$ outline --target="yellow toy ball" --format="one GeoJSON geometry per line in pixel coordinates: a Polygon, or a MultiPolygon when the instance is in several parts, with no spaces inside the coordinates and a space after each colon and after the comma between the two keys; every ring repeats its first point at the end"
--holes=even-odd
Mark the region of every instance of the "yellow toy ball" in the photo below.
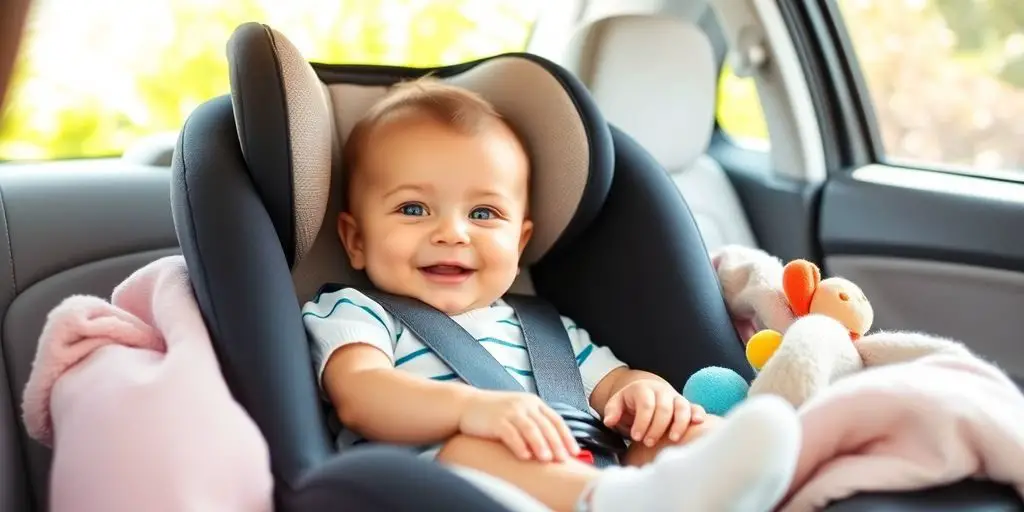
{"type": "Polygon", "coordinates": [[[751,337],[746,346],[746,355],[748,362],[752,365],[754,369],[759,371],[767,362],[779,347],[782,340],[782,334],[769,328],[758,332],[751,337]]]}

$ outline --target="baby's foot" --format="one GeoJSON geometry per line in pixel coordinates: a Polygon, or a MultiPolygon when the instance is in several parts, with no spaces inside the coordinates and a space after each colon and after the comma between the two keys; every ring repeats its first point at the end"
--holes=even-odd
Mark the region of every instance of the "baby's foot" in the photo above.
{"type": "Polygon", "coordinates": [[[786,493],[795,469],[800,447],[800,426],[793,407],[780,398],[767,395],[750,398],[727,416],[721,427],[684,446],[665,448],[651,464],[641,468],[613,468],[604,472],[593,489],[591,508],[594,512],[620,510],[680,511],[684,510],[754,512],[771,510],[786,493]]]}

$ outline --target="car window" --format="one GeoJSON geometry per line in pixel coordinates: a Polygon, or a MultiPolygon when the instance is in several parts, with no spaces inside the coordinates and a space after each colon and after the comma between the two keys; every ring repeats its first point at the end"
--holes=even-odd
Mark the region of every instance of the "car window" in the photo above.
{"type": "Polygon", "coordinates": [[[722,67],[718,84],[716,108],[716,116],[719,129],[734,143],[752,149],[767,149],[769,142],[768,130],[763,110],[758,95],[754,79],[750,77],[740,77],[735,75],[727,61],[722,67]]]}
{"type": "Polygon", "coordinates": [[[1016,170],[1018,178],[1024,176],[1024,114],[1024,5],[1018,0],[839,0],[838,4],[870,98],[887,163],[934,167],[973,173],[1016,170]]]}
{"type": "Polygon", "coordinates": [[[451,64],[504,52],[524,50],[541,5],[540,0],[236,0],[217,2],[202,0],[35,0],[6,106],[0,117],[0,161],[118,156],[145,137],[178,130],[188,114],[202,102],[229,91],[225,45],[233,30],[243,22],[261,21],[283,32],[310,61],[425,66],[451,64]]]}

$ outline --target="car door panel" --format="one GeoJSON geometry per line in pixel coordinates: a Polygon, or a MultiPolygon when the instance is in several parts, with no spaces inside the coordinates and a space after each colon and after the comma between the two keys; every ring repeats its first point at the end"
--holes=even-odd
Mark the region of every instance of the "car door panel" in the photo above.
{"type": "Polygon", "coordinates": [[[16,277],[16,291],[20,291],[47,275],[84,263],[108,257],[156,248],[177,247],[170,207],[169,192],[169,168],[132,165],[113,160],[80,165],[55,163],[36,166],[6,166],[0,178],[16,277]]]}
{"type": "Polygon", "coordinates": [[[875,329],[917,330],[960,340],[983,357],[995,361],[1019,380],[1024,379],[1024,352],[1020,346],[1024,323],[1024,244],[1020,226],[1024,225],[1024,184],[929,171],[875,165],[846,174],[836,174],[825,186],[821,202],[819,231],[826,272],[843,276],[859,284],[876,309],[875,329]]]}

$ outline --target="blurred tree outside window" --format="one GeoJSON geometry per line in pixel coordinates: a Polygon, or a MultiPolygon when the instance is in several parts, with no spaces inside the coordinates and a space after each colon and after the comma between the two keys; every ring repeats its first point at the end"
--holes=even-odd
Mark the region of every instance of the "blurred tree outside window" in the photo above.
{"type": "Polygon", "coordinates": [[[308,59],[319,62],[429,66],[452,64],[505,52],[524,50],[542,4],[540,0],[255,0],[212,2],[208,0],[150,0],[138,3],[125,0],[35,0],[8,100],[0,117],[0,161],[57,159],[118,156],[142,137],[177,131],[191,111],[203,101],[228,92],[226,44],[235,27],[249,21],[263,22],[285,34],[308,59]]]}
{"type": "MultiPolygon", "coordinates": [[[[870,96],[867,108],[873,108],[887,162],[979,173],[1000,173],[1005,170],[1024,172],[1024,0],[837,0],[870,96]]],[[[719,125],[727,135],[739,141],[746,139],[768,141],[764,118],[752,79],[737,77],[725,68],[720,81],[717,113],[719,125]]]]}
{"type": "Polygon", "coordinates": [[[886,156],[890,162],[942,167],[978,172],[1011,170],[1024,171],[1024,5],[1021,0],[841,0],[839,4],[873,104],[886,156]]]}

